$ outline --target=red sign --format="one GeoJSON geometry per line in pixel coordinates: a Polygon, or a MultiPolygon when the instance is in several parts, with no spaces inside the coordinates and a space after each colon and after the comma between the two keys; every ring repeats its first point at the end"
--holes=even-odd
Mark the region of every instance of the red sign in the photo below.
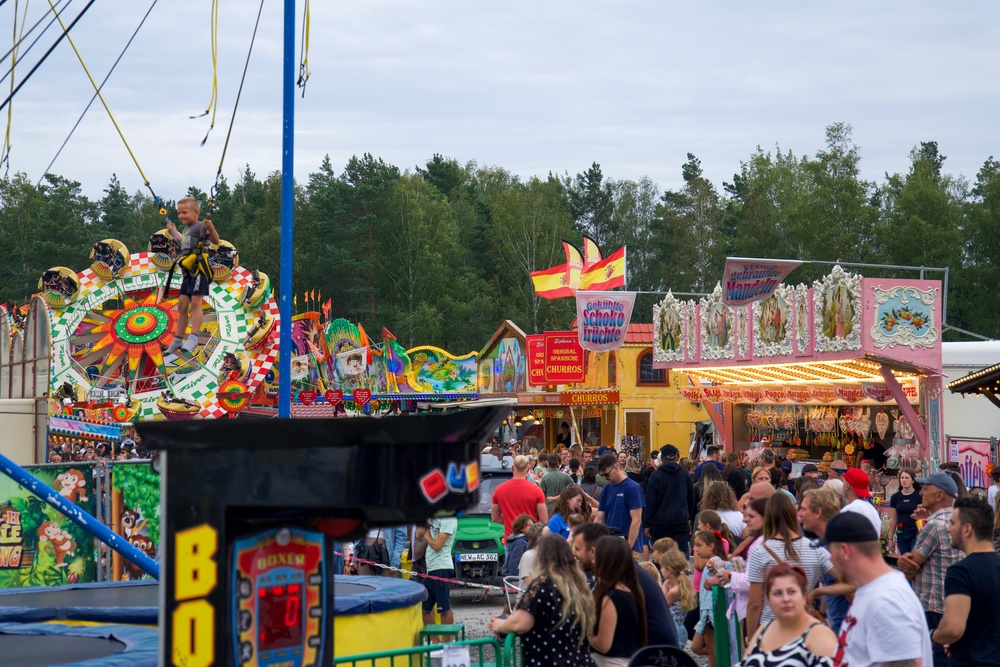
{"type": "Polygon", "coordinates": [[[742,393],[740,387],[725,386],[719,387],[721,398],[725,401],[731,403],[738,402],[742,397],[742,393]]]}
{"type": "Polygon", "coordinates": [[[703,399],[701,387],[693,386],[689,386],[685,387],[681,387],[680,391],[683,396],[690,401],[695,402],[701,402],[703,399]]]}
{"type": "Polygon", "coordinates": [[[549,384],[566,384],[583,382],[585,378],[585,357],[576,332],[545,332],[544,337],[544,376],[549,384]]]}
{"type": "Polygon", "coordinates": [[[784,387],[763,387],[761,390],[764,399],[775,403],[783,401],[789,398],[784,387]]]}
{"type": "Polygon", "coordinates": [[[306,390],[299,393],[299,397],[302,404],[307,406],[312,404],[315,400],[317,396],[317,392],[310,390],[306,390]]]}
{"type": "Polygon", "coordinates": [[[355,389],[353,393],[353,398],[357,406],[362,406],[368,402],[371,396],[372,392],[368,389],[355,389]]]}
{"type": "Polygon", "coordinates": [[[722,400],[721,388],[718,386],[701,386],[702,394],[705,400],[716,404],[722,400]]]}
{"type": "Polygon", "coordinates": [[[619,403],[620,397],[618,391],[593,390],[595,391],[573,392],[561,392],[560,397],[561,405],[592,405],[615,404],[619,403]]]}
{"type": "Polygon", "coordinates": [[[743,399],[751,402],[756,403],[762,400],[763,394],[761,387],[755,386],[750,387],[743,387],[741,391],[743,399]]]}
{"type": "Polygon", "coordinates": [[[837,397],[847,402],[855,403],[864,399],[865,395],[861,387],[856,385],[835,385],[834,390],[837,397]]]}
{"type": "Polygon", "coordinates": [[[340,390],[334,390],[333,389],[325,391],[325,398],[327,402],[331,405],[336,405],[342,401],[343,397],[343,392],[340,390]]]}
{"type": "Polygon", "coordinates": [[[530,386],[542,386],[550,383],[546,382],[545,373],[545,338],[544,334],[537,334],[525,336],[526,342],[527,352],[526,356],[528,376],[527,381],[530,386]]]}
{"type": "Polygon", "coordinates": [[[812,398],[822,402],[830,402],[838,398],[832,387],[828,386],[813,386],[809,388],[809,392],[812,398]]]}
{"type": "Polygon", "coordinates": [[[809,403],[812,397],[809,388],[805,387],[798,386],[794,387],[785,387],[786,397],[796,403],[809,403]]]}

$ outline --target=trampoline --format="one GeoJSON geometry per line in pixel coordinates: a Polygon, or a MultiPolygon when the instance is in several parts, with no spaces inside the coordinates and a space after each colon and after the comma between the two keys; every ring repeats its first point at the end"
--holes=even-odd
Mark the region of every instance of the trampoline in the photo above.
{"type": "Polygon", "coordinates": [[[158,659],[158,633],[155,629],[138,626],[116,625],[69,625],[52,621],[52,623],[0,623],[0,652],[5,664],[21,667],[50,667],[62,665],[78,667],[156,667],[158,659]]]}
{"type": "Polygon", "coordinates": [[[158,584],[154,581],[79,584],[56,587],[34,587],[0,590],[0,622],[36,622],[54,620],[86,621],[121,624],[156,625],[158,621],[158,584]]]}

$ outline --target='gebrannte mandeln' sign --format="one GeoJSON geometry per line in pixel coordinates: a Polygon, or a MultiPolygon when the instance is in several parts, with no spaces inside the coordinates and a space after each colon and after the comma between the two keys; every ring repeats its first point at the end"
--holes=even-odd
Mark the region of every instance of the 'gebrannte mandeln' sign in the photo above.
{"type": "Polygon", "coordinates": [[[723,290],[723,303],[730,306],[741,306],[761,300],[771,295],[790,272],[802,264],[802,261],[749,258],[727,258],[722,284],[723,290]]]}

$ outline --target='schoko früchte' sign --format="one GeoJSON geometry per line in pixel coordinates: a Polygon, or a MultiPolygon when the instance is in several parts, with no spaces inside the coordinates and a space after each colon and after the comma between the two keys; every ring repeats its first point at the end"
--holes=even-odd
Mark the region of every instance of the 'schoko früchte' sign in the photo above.
{"type": "Polygon", "coordinates": [[[577,329],[580,348],[596,352],[604,352],[618,349],[624,343],[636,296],[636,292],[589,292],[577,291],[577,329]]]}

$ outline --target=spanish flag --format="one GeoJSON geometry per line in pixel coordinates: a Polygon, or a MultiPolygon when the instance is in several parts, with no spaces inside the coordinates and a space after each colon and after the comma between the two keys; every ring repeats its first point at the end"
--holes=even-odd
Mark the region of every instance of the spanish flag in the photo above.
{"type": "Polygon", "coordinates": [[[567,264],[563,264],[530,273],[534,289],[537,295],[546,299],[554,299],[575,296],[575,291],[569,284],[568,269],[567,264]]]}
{"type": "Polygon", "coordinates": [[[586,268],[581,276],[579,290],[594,291],[602,291],[625,286],[626,264],[626,248],[623,246],[617,251],[593,265],[586,268]]]}
{"type": "Polygon", "coordinates": [[[599,248],[594,240],[587,236],[583,236],[583,243],[584,269],[588,268],[601,261],[602,257],[599,248]]]}
{"type": "Polygon", "coordinates": [[[567,279],[567,283],[571,289],[575,291],[579,285],[582,271],[584,267],[584,262],[580,252],[577,248],[568,242],[563,241],[563,244],[566,257],[567,279]]]}

